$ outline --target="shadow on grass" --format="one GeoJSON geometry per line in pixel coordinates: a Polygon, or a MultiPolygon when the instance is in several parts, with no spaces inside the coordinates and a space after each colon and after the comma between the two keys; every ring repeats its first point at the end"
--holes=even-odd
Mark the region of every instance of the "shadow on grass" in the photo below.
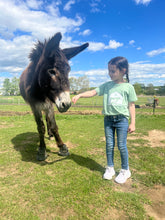
{"type": "MultiPolygon", "coordinates": [[[[44,161],[37,161],[36,157],[38,149],[39,144],[39,140],[38,133],[30,132],[26,132],[28,133],[23,133],[16,136],[11,140],[14,145],[14,149],[17,151],[19,151],[22,157],[22,161],[31,162],[35,163],[42,166],[46,165],[50,165],[64,160],[72,160],[80,166],[85,167],[93,171],[98,171],[102,173],[104,169],[102,166],[92,159],[88,157],[83,157],[83,156],[72,153],[69,156],[65,157],[58,156],[58,158],[60,158],[53,161],[50,161],[50,162],[46,160],[44,161]]],[[[50,157],[51,157],[51,154],[56,154],[58,155],[58,152],[53,152],[48,149],[47,148],[47,152],[50,157]]]]}
{"type": "Polygon", "coordinates": [[[83,156],[72,153],[68,158],[69,159],[73,160],[74,162],[83,167],[85,167],[93,171],[98,171],[102,173],[103,173],[103,172],[105,168],[103,167],[95,161],[92,159],[88,157],[83,157],[83,156]]]}

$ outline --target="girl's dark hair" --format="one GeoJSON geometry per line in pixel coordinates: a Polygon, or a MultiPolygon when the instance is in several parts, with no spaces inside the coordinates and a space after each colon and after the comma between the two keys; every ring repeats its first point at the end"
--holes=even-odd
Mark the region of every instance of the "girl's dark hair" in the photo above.
{"type": "Polygon", "coordinates": [[[125,74],[126,74],[127,81],[129,82],[129,78],[128,73],[129,67],[128,60],[124,57],[119,56],[114,58],[113,58],[107,63],[110,65],[116,65],[116,69],[117,67],[120,71],[123,70],[124,67],[126,70],[125,74]]]}

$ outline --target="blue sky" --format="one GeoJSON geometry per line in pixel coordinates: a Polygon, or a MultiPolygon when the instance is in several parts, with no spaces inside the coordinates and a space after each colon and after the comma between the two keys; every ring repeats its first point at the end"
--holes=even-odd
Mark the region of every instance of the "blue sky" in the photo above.
{"type": "Polygon", "coordinates": [[[55,0],[0,0],[0,88],[4,78],[11,78],[15,76],[19,77],[28,64],[28,55],[37,39],[41,41],[52,36],[57,32],[61,32],[63,36],[60,46],[63,48],[81,45],[82,43],[89,42],[89,47],[84,51],[72,59],[70,63],[71,67],[70,77],[77,77],[87,75],[90,81],[90,86],[98,86],[105,81],[109,80],[107,68],[107,64],[110,59],[116,56],[124,56],[128,59],[130,66],[130,81],[133,85],[136,82],[147,85],[151,83],[155,85],[165,85],[165,29],[164,25],[165,17],[165,1],[161,0],[55,0]]]}

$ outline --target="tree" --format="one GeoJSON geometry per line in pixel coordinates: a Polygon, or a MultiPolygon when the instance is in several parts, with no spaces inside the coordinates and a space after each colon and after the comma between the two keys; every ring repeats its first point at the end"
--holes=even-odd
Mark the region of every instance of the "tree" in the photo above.
{"type": "Polygon", "coordinates": [[[89,90],[89,78],[86,76],[81,76],[83,77],[79,77],[78,81],[79,87],[79,91],[82,92],[89,90]]]}
{"type": "Polygon", "coordinates": [[[153,84],[148,84],[147,88],[146,86],[146,92],[145,90],[146,95],[154,95],[155,94],[155,90],[153,84]]]}
{"type": "Polygon", "coordinates": [[[13,77],[11,81],[11,90],[10,94],[13,95],[19,95],[20,94],[19,85],[19,79],[15,77],[13,77]]]}
{"type": "Polygon", "coordinates": [[[88,90],[89,88],[89,80],[87,76],[83,76],[81,77],[77,77],[79,78],[72,77],[69,79],[70,85],[70,89],[72,92],[76,92],[78,91],[82,92],[88,90]]]}
{"type": "Polygon", "coordinates": [[[134,85],[135,90],[137,95],[143,94],[141,93],[143,92],[142,88],[141,84],[140,84],[136,82],[134,85]]]}
{"type": "Polygon", "coordinates": [[[15,77],[14,76],[10,82],[10,79],[6,78],[3,83],[3,90],[2,88],[4,95],[18,95],[20,94],[19,87],[19,79],[15,77]]]}
{"type": "Polygon", "coordinates": [[[73,77],[71,77],[70,79],[69,77],[70,87],[70,91],[74,92],[78,91],[78,87],[77,78],[73,77]]]}
{"type": "Polygon", "coordinates": [[[10,80],[7,78],[6,78],[3,83],[3,87],[4,95],[10,95],[11,85],[10,80]]]}
{"type": "Polygon", "coordinates": [[[158,91],[156,92],[161,95],[165,95],[165,83],[164,86],[160,86],[158,91]]]}

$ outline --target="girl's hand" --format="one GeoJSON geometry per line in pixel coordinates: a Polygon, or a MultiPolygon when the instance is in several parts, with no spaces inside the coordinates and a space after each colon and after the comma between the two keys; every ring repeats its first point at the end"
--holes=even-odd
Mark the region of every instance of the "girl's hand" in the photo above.
{"type": "Polygon", "coordinates": [[[77,95],[72,98],[72,102],[75,104],[80,97],[80,95],[77,95]]]}
{"type": "Polygon", "coordinates": [[[130,124],[128,129],[128,133],[131,133],[135,131],[135,125],[134,124],[130,124]]]}
{"type": "Polygon", "coordinates": [[[95,90],[89,90],[91,91],[87,91],[83,93],[81,93],[77,95],[72,98],[72,102],[75,104],[79,98],[87,98],[95,96],[97,94],[95,90]]]}

